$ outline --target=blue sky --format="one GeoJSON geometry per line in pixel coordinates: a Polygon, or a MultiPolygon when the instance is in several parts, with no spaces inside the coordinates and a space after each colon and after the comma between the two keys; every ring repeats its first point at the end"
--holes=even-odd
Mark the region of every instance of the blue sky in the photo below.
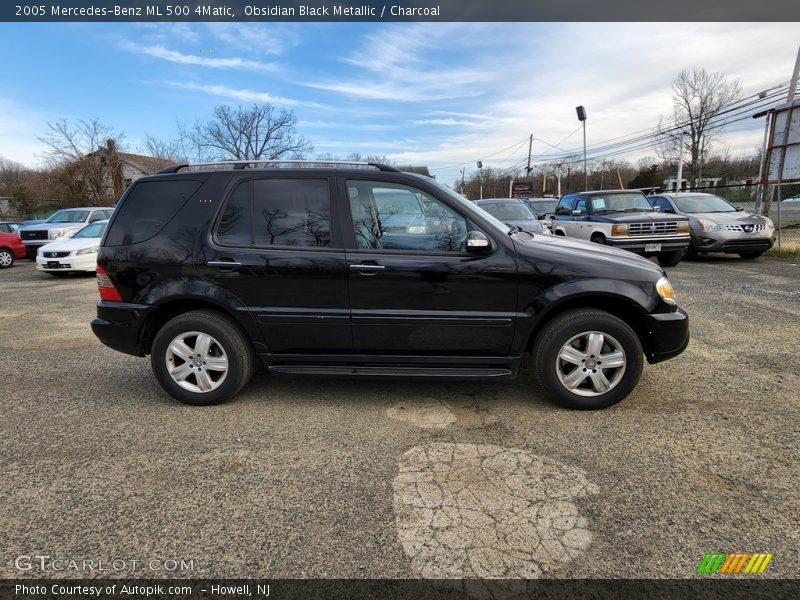
{"type": "MultiPolygon", "coordinates": [[[[299,131],[313,143],[316,154],[384,154],[400,164],[427,164],[442,182],[453,183],[463,164],[469,174],[480,157],[486,166],[508,167],[527,155],[527,135],[534,133],[533,157],[552,151],[548,143],[570,151],[582,144],[574,109],[579,103],[587,106],[589,145],[654,126],[671,107],[670,82],[682,67],[703,67],[741,79],[745,95],[788,80],[800,42],[796,24],[549,24],[413,23],[395,24],[125,23],[18,24],[0,23],[0,49],[6,59],[0,94],[0,156],[31,165],[39,164],[45,148],[37,139],[49,122],[61,118],[95,118],[125,133],[125,149],[137,152],[146,133],[167,139],[175,135],[177,120],[187,124],[209,117],[215,105],[266,101],[296,111],[299,131]]],[[[719,143],[733,154],[749,153],[762,140],[762,122],[732,124],[719,143]]],[[[652,151],[644,150],[619,157],[633,160],[652,151]]]]}

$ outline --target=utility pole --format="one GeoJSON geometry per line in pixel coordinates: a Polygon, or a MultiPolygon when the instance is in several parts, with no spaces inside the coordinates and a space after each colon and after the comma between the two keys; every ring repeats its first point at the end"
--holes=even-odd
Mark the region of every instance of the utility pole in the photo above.
{"type": "Polygon", "coordinates": [[[683,162],[684,146],[684,142],[685,134],[683,133],[681,134],[678,163],[677,179],[676,184],[676,193],[681,191],[682,185],[683,162]]]}
{"type": "Polygon", "coordinates": [[[461,183],[461,188],[460,192],[462,196],[464,195],[465,179],[465,171],[466,167],[461,168],[461,176],[462,174],[461,183]]]}
{"type": "Polygon", "coordinates": [[[513,196],[513,190],[514,178],[512,177],[510,181],[509,188],[509,198],[512,198],[513,196]]]}
{"type": "Polygon", "coordinates": [[[482,201],[483,197],[483,191],[482,170],[482,161],[477,161],[477,166],[479,171],[480,187],[480,198],[482,201]]]}
{"type": "Polygon", "coordinates": [[[526,171],[526,179],[530,179],[531,163],[532,141],[533,137],[531,133],[529,140],[529,146],[527,162],[526,171]]]}

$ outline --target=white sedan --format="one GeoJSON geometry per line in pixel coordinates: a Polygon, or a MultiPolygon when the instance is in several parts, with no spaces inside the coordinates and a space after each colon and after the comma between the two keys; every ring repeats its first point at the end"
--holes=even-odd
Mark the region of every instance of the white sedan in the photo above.
{"type": "Polygon", "coordinates": [[[72,272],[95,272],[98,248],[108,220],[101,220],[88,225],[69,237],[41,246],[38,250],[36,258],[37,270],[55,275],[60,275],[72,272]]]}

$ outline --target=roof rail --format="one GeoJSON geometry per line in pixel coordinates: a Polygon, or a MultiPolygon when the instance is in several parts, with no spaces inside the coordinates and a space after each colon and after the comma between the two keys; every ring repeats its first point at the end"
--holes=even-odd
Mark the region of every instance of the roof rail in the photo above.
{"type": "Polygon", "coordinates": [[[341,167],[348,168],[370,168],[390,172],[400,172],[400,170],[390,166],[378,163],[370,162],[329,160],[267,160],[257,159],[253,160],[221,161],[202,163],[185,163],[171,166],[157,172],[156,174],[165,174],[176,173],[184,169],[191,170],[217,170],[232,169],[239,170],[247,168],[337,168],[341,167]]]}

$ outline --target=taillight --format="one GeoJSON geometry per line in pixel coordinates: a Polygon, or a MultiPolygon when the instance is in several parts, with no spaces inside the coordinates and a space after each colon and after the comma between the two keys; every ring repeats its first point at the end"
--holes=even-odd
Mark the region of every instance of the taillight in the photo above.
{"type": "Polygon", "coordinates": [[[109,301],[122,302],[122,297],[114,285],[104,268],[97,264],[96,271],[96,277],[99,293],[102,300],[109,301]]]}

